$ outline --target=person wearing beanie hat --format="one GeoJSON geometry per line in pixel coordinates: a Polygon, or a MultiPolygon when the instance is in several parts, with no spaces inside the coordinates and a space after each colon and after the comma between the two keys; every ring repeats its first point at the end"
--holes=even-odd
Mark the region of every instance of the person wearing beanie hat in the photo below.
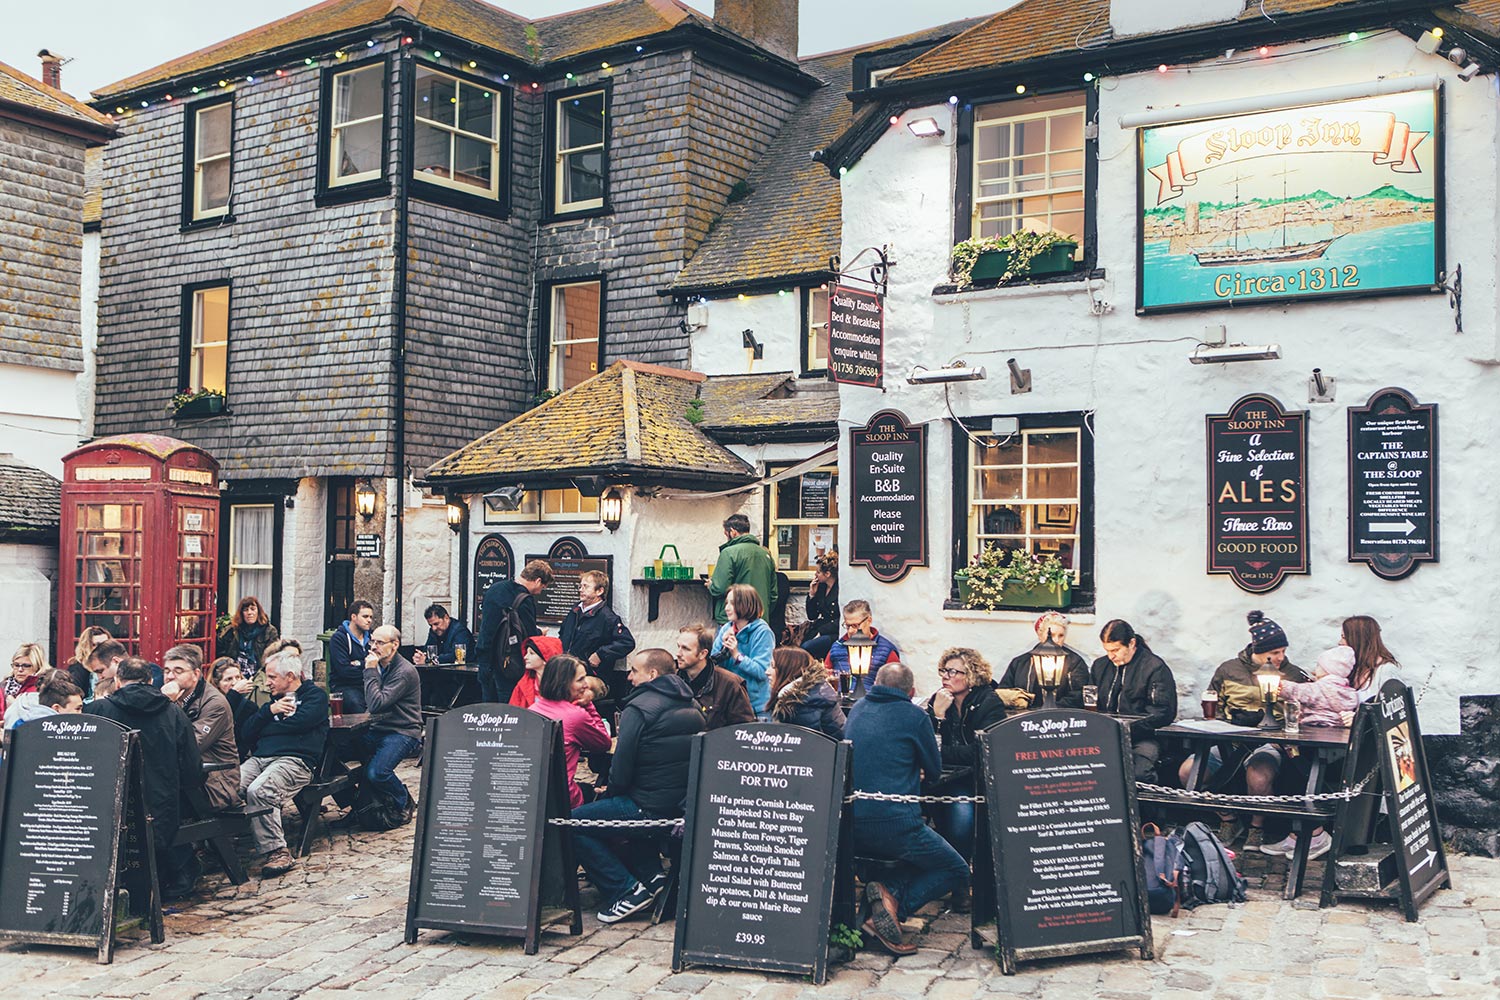
{"type": "MultiPolygon", "coordinates": [[[[1083,687],[1089,683],[1089,665],[1076,650],[1066,645],[1067,632],[1070,622],[1066,615],[1057,611],[1047,611],[1035,620],[1034,629],[1038,639],[1037,646],[1049,641],[1066,650],[1063,686],[1057,692],[1058,707],[1083,708],[1083,687]]],[[[998,682],[999,694],[1007,708],[1026,709],[1042,695],[1040,679],[1032,668],[1032,655],[1038,647],[1034,647],[1013,658],[998,682]]]]}
{"type": "MultiPolygon", "coordinates": [[[[1259,725],[1264,715],[1264,699],[1254,674],[1269,668],[1279,671],[1283,683],[1306,683],[1310,677],[1286,657],[1289,641],[1283,628],[1259,610],[1251,610],[1246,617],[1250,641],[1233,659],[1227,660],[1217,668],[1208,685],[1218,698],[1219,718],[1236,726],[1251,727],[1259,725]]],[[[1244,775],[1245,793],[1253,795],[1271,795],[1284,759],[1283,751],[1276,744],[1265,744],[1250,750],[1226,746],[1211,749],[1207,763],[1211,788],[1220,791],[1234,787],[1242,770],[1244,775]]],[[[1232,815],[1220,823],[1219,838],[1228,846],[1244,834],[1246,849],[1259,849],[1263,842],[1264,816],[1254,815],[1247,829],[1241,830],[1232,815]]],[[[1185,783],[1196,757],[1182,763],[1179,773],[1185,783]]]]}

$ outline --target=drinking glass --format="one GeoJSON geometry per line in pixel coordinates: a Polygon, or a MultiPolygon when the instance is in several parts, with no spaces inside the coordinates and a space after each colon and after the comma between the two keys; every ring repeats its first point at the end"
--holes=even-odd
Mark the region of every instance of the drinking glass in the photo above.
{"type": "Polygon", "coordinates": [[[466,663],[466,658],[467,648],[466,644],[455,644],[454,648],[455,664],[462,665],[466,663]]]}
{"type": "Polygon", "coordinates": [[[1300,704],[1293,700],[1285,700],[1283,706],[1284,732],[1289,735],[1295,735],[1300,734],[1300,704]]]}
{"type": "Polygon", "coordinates": [[[1083,705],[1086,710],[1094,711],[1098,711],[1098,686],[1094,685],[1084,685],[1082,689],[1083,705]]]}
{"type": "Polygon", "coordinates": [[[1218,696],[1216,691],[1210,689],[1204,692],[1201,702],[1202,713],[1204,720],[1212,720],[1216,718],[1218,701],[1218,696]]]}

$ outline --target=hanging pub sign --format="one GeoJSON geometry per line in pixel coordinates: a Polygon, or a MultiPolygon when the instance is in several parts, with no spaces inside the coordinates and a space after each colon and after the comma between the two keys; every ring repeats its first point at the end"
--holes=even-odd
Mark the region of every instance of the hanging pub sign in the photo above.
{"type": "Polygon", "coordinates": [[[883,382],[883,299],[877,292],[856,289],[845,285],[833,285],[829,292],[829,368],[832,380],[839,383],[880,388],[883,382]]]}
{"type": "Polygon", "coordinates": [[[473,567],[474,586],[472,603],[474,608],[474,632],[478,633],[481,623],[483,598],[490,586],[499,581],[513,579],[515,570],[513,549],[501,535],[492,533],[481,538],[475,551],[473,567]]]}
{"type": "Polygon", "coordinates": [[[1266,302],[1433,290],[1440,286],[1443,270],[1440,91],[1433,89],[1139,128],[1137,313],[1266,302]]]}
{"type": "Polygon", "coordinates": [[[852,477],[851,565],[866,565],[877,580],[891,584],[903,578],[912,565],[927,565],[925,443],[925,425],[909,425],[903,415],[891,409],[875,414],[866,426],[850,429],[852,477]]]}
{"type": "Polygon", "coordinates": [[[1285,575],[1309,573],[1306,480],[1307,425],[1305,411],[1285,411],[1274,397],[1253,393],[1236,401],[1227,414],[1207,416],[1208,512],[1208,574],[1229,574],[1239,588],[1251,593],[1263,593],[1279,587],[1285,575]]]}
{"type": "Polygon", "coordinates": [[[1385,388],[1373,394],[1365,406],[1348,409],[1349,562],[1366,562],[1375,574],[1387,579],[1400,579],[1414,572],[1422,561],[1438,561],[1438,413],[1436,404],[1419,404],[1411,394],[1399,388],[1385,388]]]}

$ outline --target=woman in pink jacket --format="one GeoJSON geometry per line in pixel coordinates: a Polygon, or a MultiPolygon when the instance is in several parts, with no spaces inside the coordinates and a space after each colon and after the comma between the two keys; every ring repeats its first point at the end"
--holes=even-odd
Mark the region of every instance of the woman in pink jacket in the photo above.
{"type": "Polygon", "coordinates": [[[592,704],[592,693],[587,683],[587,669],[582,661],[570,655],[560,654],[548,659],[541,673],[538,696],[529,710],[561,722],[571,807],[576,809],[584,803],[583,794],[575,779],[580,753],[609,750],[611,739],[604,722],[592,704]]]}
{"type": "Polygon", "coordinates": [[[1299,718],[1301,724],[1308,726],[1343,727],[1342,714],[1353,711],[1359,703],[1359,694],[1351,687],[1350,676],[1355,667],[1356,657],[1355,650],[1340,644],[1318,655],[1310,683],[1281,682],[1280,690],[1283,699],[1298,703],[1300,707],[1299,718]]]}

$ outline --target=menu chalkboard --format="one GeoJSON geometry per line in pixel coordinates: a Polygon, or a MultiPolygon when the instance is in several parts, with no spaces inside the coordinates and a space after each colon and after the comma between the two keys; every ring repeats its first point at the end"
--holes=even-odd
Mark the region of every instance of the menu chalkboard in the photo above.
{"type": "Polygon", "coordinates": [[[138,735],[110,720],[92,715],[62,715],[36,720],[14,729],[0,774],[0,939],[97,948],[100,963],[112,962],[115,933],[115,898],[117,888],[131,888],[131,912],[146,917],[153,941],[164,941],[160,904],[156,888],[154,848],[145,808],[138,735]]]}
{"type": "Polygon", "coordinates": [[[573,934],[581,933],[581,914],[570,842],[546,819],[570,815],[560,727],[556,721],[509,705],[477,704],[453,710],[428,721],[405,933],[406,944],[416,942],[418,927],[524,937],[526,954],[537,953],[544,906],[555,911],[548,919],[570,912],[573,934]]]}
{"type": "Polygon", "coordinates": [[[798,517],[804,519],[824,519],[829,516],[834,474],[828,471],[814,471],[803,474],[800,478],[800,492],[798,508],[798,517]]]}
{"type": "Polygon", "coordinates": [[[1038,710],[1011,717],[980,734],[994,876],[1000,961],[1004,974],[1014,974],[1019,961],[1137,948],[1142,959],[1151,959],[1153,947],[1145,888],[1139,881],[1139,829],[1127,726],[1104,714],[1072,710],[1038,710]]]}
{"type": "Polygon", "coordinates": [[[492,533],[481,538],[475,551],[473,566],[474,587],[473,592],[474,621],[473,626],[474,633],[478,634],[481,627],[483,598],[490,586],[499,581],[513,579],[515,574],[513,549],[501,535],[492,533]]]}
{"type": "Polygon", "coordinates": [[[825,980],[843,802],[848,782],[848,745],[802,727],[769,722],[724,728],[694,737],[678,915],[673,959],[674,972],[691,965],[806,974],[818,985],[825,980]]]}
{"type": "MultiPolygon", "coordinates": [[[[578,604],[580,579],[584,572],[598,570],[613,578],[613,556],[592,556],[570,557],[528,555],[525,560],[546,559],[553,572],[554,580],[537,599],[537,624],[555,626],[560,625],[566,615],[578,604]]],[[[612,599],[612,584],[603,597],[608,604],[612,599]]]]}
{"type": "Polygon", "coordinates": [[[1238,587],[1250,593],[1265,593],[1278,587],[1287,574],[1308,574],[1307,428],[1305,411],[1285,412],[1278,401],[1268,395],[1252,394],[1237,400],[1227,414],[1207,416],[1208,503],[1208,574],[1229,574],[1238,587]]]}
{"type": "Polygon", "coordinates": [[[876,580],[891,583],[902,579],[913,565],[927,565],[926,480],[925,425],[910,426],[899,412],[888,410],[875,414],[867,425],[850,430],[852,477],[851,565],[866,565],[876,580]]]}
{"type": "Polygon", "coordinates": [[[883,380],[883,298],[877,293],[835,284],[829,291],[829,370],[833,382],[870,387],[881,387],[883,380]]]}
{"type": "Polygon", "coordinates": [[[1438,561],[1438,416],[1436,404],[1418,404],[1414,396],[1399,388],[1385,388],[1373,394],[1365,406],[1348,409],[1349,562],[1365,561],[1378,576],[1398,580],[1414,572],[1422,561],[1438,561]]]}

